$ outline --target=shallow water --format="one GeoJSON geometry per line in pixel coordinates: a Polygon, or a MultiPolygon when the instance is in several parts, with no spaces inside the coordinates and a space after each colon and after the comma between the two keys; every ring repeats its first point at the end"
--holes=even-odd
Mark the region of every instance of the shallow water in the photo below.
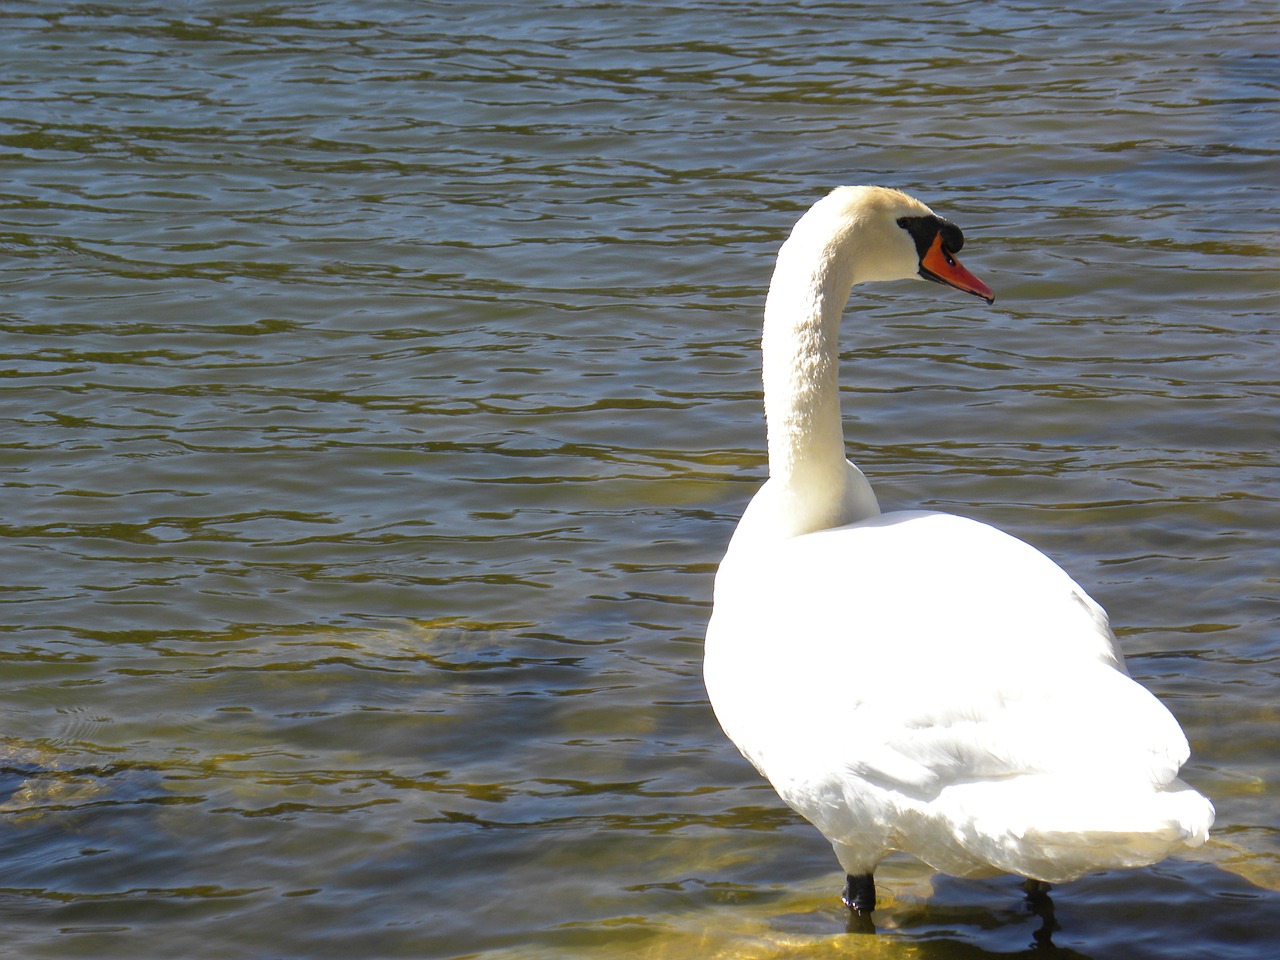
{"type": "Polygon", "coordinates": [[[882,866],[878,935],[846,935],[838,867],[819,835],[788,812],[718,731],[700,682],[700,650],[716,562],[765,465],[756,344],[772,254],[801,210],[837,182],[903,185],[965,227],[965,263],[997,291],[996,306],[907,283],[861,294],[846,325],[845,435],[886,507],[935,506],[995,523],[1050,552],[1113,613],[1134,673],[1172,707],[1193,743],[1186,777],[1217,804],[1215,838],[1192,858],[1078,881],[1056,891],[1059,956],[1269,958],[1280,952],[1277,468],[1280,19],[1272,3],[1139,3],[1088,4],[464,3],[6,6],[0,17],[6,93],[0,125],[0,388],[3,392],[0,698],[0,914],[15,957],[976,957],[1030,953],[1038,926],[1013,881],[950,881],[905,858],[882,866]]]}

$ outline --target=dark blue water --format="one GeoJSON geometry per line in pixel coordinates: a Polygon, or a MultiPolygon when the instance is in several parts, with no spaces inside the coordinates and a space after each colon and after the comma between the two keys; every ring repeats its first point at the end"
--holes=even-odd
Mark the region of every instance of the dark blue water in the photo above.
{"type": "Polygon", "coordinates": [[[10,2],[0,14],[4,85],[0,116],[0,511],[0,919],[15,957],[923,957],[1258,958],[1280,954],[1277,480],[1280,17],[1272,3],[962,3],[752,3],[39,4],[10,2]],[[1049,552],[1112,612],[1133,673],[1169,704],[1193,741],[1186,777],[1219,808],[1213,841],[1189,858],[1059,888],[1049,944],[1013,880],[959,883],[905,859],[883,865],[877,935],[847,935],[837,865],[817,832],[790,814],[719,732],[701,686],[701,647],[716,562],[765,465],[757,348],[762,301],[775,250],[799,213],[834,184],[901,185],[964,226],[966,264],[997,291],[995,308],[906,284],[867,292],[846,324],[845,436],[886,507],[934,506],[997,524],[1049,552]]]}

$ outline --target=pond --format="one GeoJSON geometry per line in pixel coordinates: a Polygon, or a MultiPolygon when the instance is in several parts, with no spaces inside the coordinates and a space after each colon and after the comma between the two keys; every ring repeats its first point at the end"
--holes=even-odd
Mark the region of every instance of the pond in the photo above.
{"type": "Polygon", "coordinates": [[[37,957],[546,958],[992,957],[1046,950],[1086,958],[1273,958],[1280,950],[1280,676],[1278,217],[1280,78],[1275,4],[1042,3],[544,2],[8,4],[0,17],[7,89],[0,124],[0,368],[4,415],[0,681],[0,914],[14,955],[37,957]],[[995,289],[996,305],[910,282],[859,291],[845,323],[842,383],[847,447],[889,509],[925,506],[993,523],[1048,552],[1109,610],[1134,674],[1173,710],[1193,745],[1184,776],[1218,807],[1211,843],[1185,858],[1061,886],[1050,948],[1012,878],[957,882],[904,857],[882,865],[876,935],[847,933],[839,867],[818,832],[790,812],[719,731],[701,683],[702,644],[716,567],[743,507],[766,473],[758,346],[764,293],[778,246],[806,206],[838,183],[886,183],[909,190],[965,229],[965,264],[995,289]]]}

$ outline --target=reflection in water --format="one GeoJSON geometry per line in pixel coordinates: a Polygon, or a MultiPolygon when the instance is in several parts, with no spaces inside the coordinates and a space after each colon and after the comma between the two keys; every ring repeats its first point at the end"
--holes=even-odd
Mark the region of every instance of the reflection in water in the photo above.
{"type": "MultiPolygon", "coordinates": [[[[1053,900],[1050,894],[1050,885],[1039,881],[1025,880],[1023,884],[1025,909],[1039,920],[1039,926],[1032,930],[1030,946],[1033,950],[1043,950],[1052,951],[1054,955],[1069,955],[1060,953],[1053,942],[1053,934],[1061,928],[1056,920],[1053,900]]],[[[872,913],[849,910],[846,920],[846,933],[853,935],[873,935],[878,932],[872,913]]],[[[1022,926],[1017,916],[1003,919],[996,914],[988,914],[988,919],[980,924],[985,929],[1006,925],[1022,926]]],[[[970,922],[974,919],[971,908],[967,908],[963,913],[964,920],[970,922]]],[[[928,942],[935,945],[939,942],[932,937],[928,942]]],[[[956,920],[962,918],[958,913],[956,920]]]]}
{"type": "Polygon", "coordinates": [[[1027,880],[1023,885],[1026,892],[1026,903],[1029,910],[1041,919],[1041,926],[1032,934],[1036,945],[1044,947],[1052,947],[1052,934],[1060,928],[1056,921],[1053,902],[1050,892],[1050,885],[1039,881],[1027,880]]]}

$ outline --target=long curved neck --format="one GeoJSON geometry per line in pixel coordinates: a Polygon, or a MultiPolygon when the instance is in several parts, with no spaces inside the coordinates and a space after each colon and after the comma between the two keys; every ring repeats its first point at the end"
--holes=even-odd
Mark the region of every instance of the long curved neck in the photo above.
{"type": "Polygon", "coordinates": [[[868,483],[845,459],[838,384],[840,318],[858,275],[855,224],[835,224],[812,216],[813,210],[798,225],[780,251],[766,302],[762,348],[770,478],[783,535],[791,536],[848,523],[879,512],[868,483]]]}

